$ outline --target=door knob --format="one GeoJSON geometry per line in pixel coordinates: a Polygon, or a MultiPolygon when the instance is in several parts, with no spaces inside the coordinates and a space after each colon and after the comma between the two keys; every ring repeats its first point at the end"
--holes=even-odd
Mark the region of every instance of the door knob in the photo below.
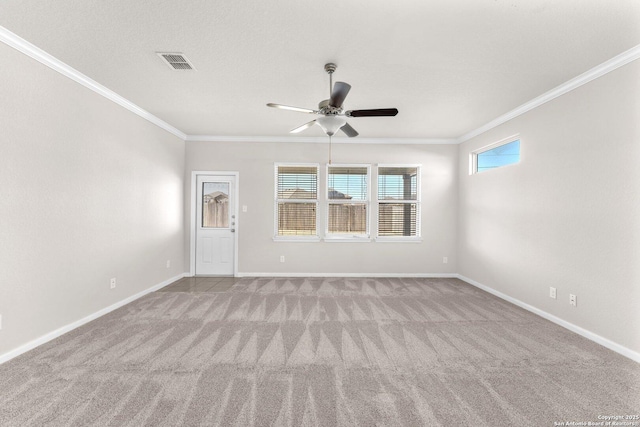
{"type": "Polygon", "coordinates": [[[235,232],[235,229],[232,229],[229,231],[234,232],[235,232]]]}

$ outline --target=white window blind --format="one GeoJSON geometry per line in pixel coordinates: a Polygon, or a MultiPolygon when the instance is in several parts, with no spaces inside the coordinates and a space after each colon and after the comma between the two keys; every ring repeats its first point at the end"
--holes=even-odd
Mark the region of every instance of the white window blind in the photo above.
{"type": "Polygon", "coordinates": [[[378,166],[378,237],[420,237],[419,166],[378,166]]]}
{"type": "Polygon", "coordinates": [[[359,166],[329,165],[327,171],[327,204],[328,208],[327,219],[327,236],[362,237],[369,235],[369,180],[370,170],[368,166],[359,166]]]}
{"type": "Polygon", "coordinates": [[[276,220],[276,236],[317,236],[317,193],[318,165],[280,165],[276,164],[276,210],[275,214],[276,220]]]}

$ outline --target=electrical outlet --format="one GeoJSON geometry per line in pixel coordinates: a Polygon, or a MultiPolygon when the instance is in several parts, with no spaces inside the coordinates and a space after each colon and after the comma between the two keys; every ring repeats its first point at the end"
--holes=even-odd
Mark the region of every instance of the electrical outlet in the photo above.
{"type": "Polygon", "coordinates": [[[113,289],[116,287],[116,278],[111,278],[110,281],[110,288],[113,289]]]}
{"type": "Polygon", "coordinates": [[[556,299],[556,293],[557,295],[556,288],[554,287],[550,287],[549,290],[550,290],[549,293],[550,298],[556,299]]]}
{"type": "Polygon", "coordinates": [[[570,305],[575,306],[577,306],[577,299],[576,295],[572,294],[570,294],[569,297],[569,301],[570,305]]]}
{"type": "Polygon", "coordinates": [[[443,264],[447,264],[448,262],[448,257],[443,257],[443,264]]]}
{"type": "Polygon", "coordinates": [[[285,262],[285,257],[286,256],[282,255],[280,257],[280,262],[283,263],[285,262]]]}
{"type": "Polygon", "coordinates": [[[170,268],[171,262],[170,264],[170,260],[167,260],[166,263],[166,268],[170,268]]]}
{"type": "Polygon", "coordinates": [[[242,205],[242,212],[245,213],[247,212],[247,205],[242,205]]]}
{"type": "Polygon", "coordinates": [[[2,315],[0,315],[0,331],[2,328],[2,315]]]}

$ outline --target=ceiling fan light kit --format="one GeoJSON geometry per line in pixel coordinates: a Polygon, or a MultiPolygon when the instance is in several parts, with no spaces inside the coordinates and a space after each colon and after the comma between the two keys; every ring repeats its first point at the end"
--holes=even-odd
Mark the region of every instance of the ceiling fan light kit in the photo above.
{"type": "Polygon", "coordinates": [[[311,114],[319,116],[318,118],[295,128],[290,131],[290,133],[298,133],[316,124],[330,137],[334,135],[338,130],[342,130],[348,137],[354,137],[358,136],[358,132],[347,123],[347,118],[394,116],[398,114],[398,110],[394,108],[359,110],[343,110],[343,103],[351,88],[349,84],[342,82],[333,83],[332,75],[338,67],[333,63],[328,63],[323,67],[330,77],[330,98],[319,103],[317,110],[271,103],[266,104],[270,107],[311,114]]]}
{"type": "Polygon", "coordinates": [[[347,123],[346,117],[342,116],[334,115],[324,115],[326,116],[321,116],[316,119],[316,123],[320,126],[327,135],[332,136],[347,123]]]}

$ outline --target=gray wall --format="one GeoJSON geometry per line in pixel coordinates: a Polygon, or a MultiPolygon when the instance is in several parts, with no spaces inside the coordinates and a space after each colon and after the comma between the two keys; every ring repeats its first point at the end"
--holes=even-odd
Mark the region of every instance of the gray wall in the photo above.
{"type": "Polygon", "coordinates": [[[3,321],[0,333],[0,355],[184,272],[183,200],[184,142],[156,126],[0,42],[0,196],[0,312],[3,321]],[[110,277],[117,277],[117,289],[110,290],[110,277]],[[171,268],[166,268],[166,260],[171,260],[171,268]]]}
{"type": "Polygon", "coordinates": [[[422,243],[285,243],[273,241],[273,162],[319,162],[323,176],[328,154],[327,144],[280,143],[184,142],[115,104],[12,49],[0,43],[0,119],[0,239],[0,312],[4,324],[0,333],[0,355],[188,270],[189,260],[190,192],[191,170],[240,171],[240,205],[248,205],[248,213],[239,212],[239,272],[246,274],[460,274],[629,348],[640,352],[640,313],[636,307],[640,297],[640,167],[640,62],[636,61],[459,146],[443,145],[334,144],[333,163],[422,163],[422,243]],[[522,138],[522,163],[469,177],[468,152],[516,133],[522,138]],[[578,308],[568,306],[568,293],[578,295],[578,308]],[[558,288],[558,300],[548,298],[549,285],[558,288]],[[118,288],[109,290],[110,277],[118,277],[118,288]],[[278,263],[279,255],[285,255],[287,263],[278,263]]]}
{"type": "Polygon", "coordinates": [[[640,351],[640,198],[640,61],[635,61],[461,145],[459,153],[459,183],[458,272],[465,276],[635,351],[640,351]],[[469,152],[516,133],[521,135],[521,163],[471,176],[468,172],[469,152]],[[577,295],[577,307],[571,307],[568,302],[570,293],[577,295]],[[557,300],[549,298],[549,286],[557,287],[557,300]]]}
{"type": "MultiPolygon", "coordinates": [[[[185,229],[189,231],[191,215],[190,188],[191,171],[239,171],[239,205],[247,205],[247,213],[239,212],[239,273],[244,274],[393,274],[456,274],[457,152],[457,145],[417,145],[333,144],[333,163],[402,163],[421,164],[422,243],[385,243],[379,242],[351,243],[320,242],[304,243],[274,242],[274,162],[320,163],[320,177],[324,180],[328,155],[328,143],[289,143],[187,142],[185,180],[185,229]],[[442,264],[443,255],[449,258],[449,264],[442,264]],[[279,262],[279,255],[285,255],[285,264],[279,262]]],[[[185,262],[188,267],[189,241],[187,237],[185,249],[185,262]]],[[[324,211],[318,224],[324,224],[324,211]]]]}

